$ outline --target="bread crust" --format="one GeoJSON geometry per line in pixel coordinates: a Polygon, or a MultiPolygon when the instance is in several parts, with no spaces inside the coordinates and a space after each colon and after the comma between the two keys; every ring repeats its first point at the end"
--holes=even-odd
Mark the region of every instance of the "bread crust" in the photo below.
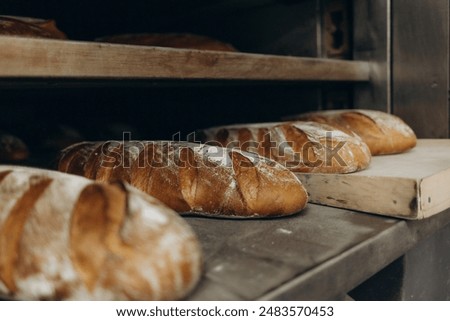
{"type": "Polygon", "coordinates": [[[367,146],[357,137],[351,136],[333,127],[319,123],[295,121],[291,122],[243,124],[216,127],[199,131],[203,142],[211,144],[218,144],[222,146],[235,146],[248,151],[253,151],[280,163],[294,172],[341,173],[349,173],[364,169],[369,165],[371,156],[367,146]]]}
{"type": "Polygon", "coordinates": [[[209,37],[187,33],[140,33],[136,34],[125,34],[108,36],[97,39],[97,41],[103,42],[124,44],[148,46],[166,47],[184,49],[190,49],[205,50],[218,51],[235,52],[237,51],[232,45],[209,37]]]}
{"type": "Polygon", "coordinates": [[[0,16],[0,35],[18,36],[25,37],[39,38],[58,39],[67,39],[67,37],[62,31],[58,29],[54,20],[48,20],[24,17],[0,16]]]}
{"type": "Polygon", "coordinates": [[[103,181],[122,179],[141,190],[157,198],[173,209],[181,213],[194,213],[202,215],[241,218],[252,218],[289,215],[299,212],[307,205],[307,192],[296,176],[281,165],[257,155],[236,150],[228,150],[220,147],[182,142],[143,141],[141,142],[85,142],[68,147],[62,152],[59,162],[59,170],[85,176],[92,179],[103,181]]]}
{"type": "Polygon", "coordinates": [[[360,109],[352,110],[333,110],[312,112],[289,117],[291,119],[296,119],[306,121],[314,121],[333,126],[351,135],[358,135],[368,146],[373,155],[394,154],[404,152],[414,147],[417,142],[416,136],[412,129],[401,119],[397,116],[379,111],[360,109]]]}
{"type": "Polygon", "coordinates": [[[190,227],[174,212],[155,199],[126,184],[116,183],[109,184],[92,181],[82,177],[56,172],[16,166],[0,166],[0,293],[11,299],[34,300],[173,300],[182,298],[193,289],[200,277],[202,261],[200,245],[190,227]]]}
{"type": "Polygon", "coordinates": [[[11,162],[22,161],[28,158],[30,154],[28,148],[24,142],[19,138],[11,134],[0,131],[0,162],[11,162]]]}

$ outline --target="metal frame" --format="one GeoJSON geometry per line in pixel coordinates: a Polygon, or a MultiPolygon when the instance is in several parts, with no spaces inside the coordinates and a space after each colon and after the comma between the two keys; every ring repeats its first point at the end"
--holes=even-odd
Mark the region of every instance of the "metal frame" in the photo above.
{"type": "Polygon", "coordinates": [[[354,107],[363,108],[375,109],[387,112],[392,112],[391,99],[391,50],[390,31],[391,27],[390,23],[391,19],[391,0],[366,0],[366,1],[353,1],[353,14],[354,18],[353,23],[353,59],[371,62],[371,81],[369,85],[363,86],[355,86],[354,97],[354,107]]]}
{"type": "Polygon", "coordinates": [[[354,106],[382,110],[398,115],[409,124],[420,138],[448,138],[450,125],[449,100],[449,54],[450,36],[449,32],[450,6],[448,0],[368,0],[353,2],[354,18],[354,59],[372,62],[370,86],[355,86],[354,97],[354,106]]]}
{"type": "Polygon", "coordinates": [[[392,4],[393,21],[392,25],[393,51],[393,78],[392,99],[395,113],[411,125],[419,137],[449,138],[449,106],[448,102],[449,76],[449,0],[417,0],[413,1],[401,0],[394,0],[392,4]]]}

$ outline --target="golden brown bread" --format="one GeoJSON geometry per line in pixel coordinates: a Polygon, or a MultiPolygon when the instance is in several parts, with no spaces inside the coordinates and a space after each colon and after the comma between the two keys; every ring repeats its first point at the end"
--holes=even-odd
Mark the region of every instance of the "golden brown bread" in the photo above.
{"type": "Polygon", "coordinates": [[[106,184],[63,173],[15,166],[0,166],[0,293],[12,299],[35,300],[39,299],[96,300],[172,300],[184,297],[195,285],[199,279],[201,271],[201,251],[198,241],[189,226],[174,212],[155,199],[126,184],[118,183],[106,184]]]}
{"type": "Polygon", "coordinates": [[[23,17],[4,16],[0,16],[0,35],[18,36],[38,38],[63,39],[67,39],[66,35],[58,29],[54,20],[47,20],[23,17]]]}
{"type": "Polygon", "coordinates": [[[200,136],[202,141],[212,145],[231,146],[238,147],[247,151],[253,151],[278,162],[295,172],[345,173],[361,170],[369,165],[371,156],[366,144],[356,137],[350,136],[330,126],[312,122],[297,122],[290,122],[249,124],[239,124],[212,128],[199,131],[200,136]]]}
{"type": "Polygon", "coordinates": [[[357,134],[368,146],[373,155],[392,154],[404,152],[414,147],[416,144],[417,139],[412,129],[398,117],[394,115],[374,110],[355,109],[353,110],[333,110],[312,112],[289,117],[289,119],[296,119],[306,121],[314,121],[331,125],[349,134],[357,134]]]}
{"type": "Polygon", "coordinates": [[[0,131],[0,162],[21,161],[27,159],[29,156],[29,152],[28,148],[24,142],[19,138],[11,134],[0,131]]]}
{"type": "Polygon", "coordinates": [[[252,217],[282,216],[295,213],[303,209],[307,202],[307,194],[303,186],[293,173],[276,163],[255,154],[229,150],[218,147],[181,142],[144,141],[140,142],[84,142],[69,147],[63,151],[59,163],[59,170],[102,181],[121,179],[157,198],[173,209],[181,213],[192,212],[208,216],[219,216],[247,218],[252,217]]]}
{"type": "Polygon", "coordinates": [[[225,43],[209,37],[186,33],[142,33],[140,34],[126,34],[109,36],[96,39],[99,41],[103,42],[125,44],[163,47],[167,47],[185,49],[191,49],[234,52],[237,51],[231,44],[225,43]]]}

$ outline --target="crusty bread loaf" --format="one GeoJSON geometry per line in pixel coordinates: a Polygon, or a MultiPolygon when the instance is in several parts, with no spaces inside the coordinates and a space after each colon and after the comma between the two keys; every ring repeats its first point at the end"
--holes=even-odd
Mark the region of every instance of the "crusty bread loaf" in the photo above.
{"type": "Polygon", "coordinates": [[[0,162],[21,161],[27,159],[29,156],[29,152],[28,148],[24,142],[19,138],[11,134],[0,131],[0,162]]]}
{"type": "Polygon", "coordinates": [[[18,36],[38,38],[63,39],[67,39],[66,35],[58,29],[54,20],[47,20],[24,17],[0,16],[0,35],[18,36]]]}
{"type": "Polygon", "coordinates": [[[160,47],[167,47],[185,49],[191,49],[234,52],[237,51],[231,44],[225,43],[209,37],[186,33],[142,33],[140,34],[127,34],[108,36],[97,39],[97,41],[112,43],[128,44],[133,45],[155,46],[160,47]]]}
{"type": "Polygon", "coordinates": [[[244,218],[288,215],[298,212],[306,206],[307,194],[301,182],[289,171],[277,163],[250,153],[224,149],[219,147],[181,142],[143,141],[141,142],[84,142],[69,147],[63,151],[59,163],[59,170],[102,181],[121,179],[157,198],[173,209],[181,213],[196,213],[209,216],[220,216],[244,218]]]}
{"type": "Polygon", "coordinates": [[[371,156],[367,146],[359,138],[348,135],[330,126],[312,122],[297,122],[246,124],[240,124],[228,126],[222,126],[199,131],[200,138],[205,143],[239,147],[244,150],[256,152],[261,155],[277,161],[292,171],[299,172],[346,173],[362,170],[369,165],[371,156]]]}
{"type": "Polygon", "coordinates": [[[289,119],[295,119],[307,121],[314,121],[331,125],[349,134],[357,134],[368,146],[373,155],[392,154],[404,152],[412,148],[416,145],[416,137],[412,129],[402,120],[397,116],[379,111],[359,109],[352,110],[333,110],[312,112],[289,117],[289,119]]]}
{"type": "Polygon", "coordinates": [[[198,241],[189,226],[174,212],[155,199],[126,184],[118,183],[106,184],[63,173],[22,167],[0,166],[0,294],[12,299],[35,300],[39,299],[88,300],[172,300],[182,298],[192,289],[199,279],[201,271],[201,252],[198,241]]]}

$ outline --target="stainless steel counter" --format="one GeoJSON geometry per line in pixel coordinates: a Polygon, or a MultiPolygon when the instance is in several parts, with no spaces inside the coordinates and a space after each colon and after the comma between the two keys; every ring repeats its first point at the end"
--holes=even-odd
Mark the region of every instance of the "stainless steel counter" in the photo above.
{"type": "MultiPolygon", "coordinates": [[[[394,261],[412,251],[419,245],[445,229],[450,230],[450,209],[429,219],[417,221],[407,221],[323,206],[309,204],[306,210],[297,215],[278,219],[258,220],[233,220],[192,217],[186,218],[200,238],[205,254],[205,269],[203,278],[199,286],[188,299],[195,300],[333,300],[344,298],[348,292],[394,261]]],[[[450,297],[449,281],[450,275],[449,259],[429,263],[424,256],[424,262],[414,263],[415,268],[419,263],[421,269],[427,265],[444,264],[443,272],[438,283],[447,288],[439,292],[450,297]]],[[[446,233],[447,242],[441,245],[440,252],[450,253],[450,233],[446,233]]],[[[396,278],[405,278],[402,273],[396,278]]]]}

